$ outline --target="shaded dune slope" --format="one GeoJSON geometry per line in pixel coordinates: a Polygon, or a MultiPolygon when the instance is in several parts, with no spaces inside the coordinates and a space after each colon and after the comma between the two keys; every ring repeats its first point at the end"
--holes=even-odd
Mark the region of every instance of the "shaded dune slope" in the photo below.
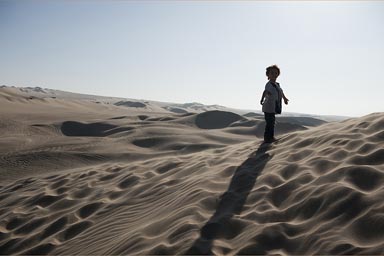
{"type": "Polygon", "coordinates": [[[168,119],[134,118],[127,120],[120,118],[94,122],[73,121],[33,126],[9,121],[5,131],[11,127],[20,127],[19,133],[30,132],[31,141],[10,152],[1,154],[0,162],[3,168],[15,163],[14,170],[24,170],[23,175],[7,183],[0,183],[0,251],[5,254],[182,254],[190,253],[243,254],[384,254],[384,248],[384,185],[384,113],[379,113],[338,123],[331,123],[288,134],[277,143],[267,146],[246,132],[242,135],[240,130],[255,129],[256,126],[233,127],[233,123],[247,121],[237,114],[218,112],[206,113],[168,119]],[[22,168],[13,159],[40,153],[39,157],[22,168]],[[39,176],[27,175],[28,168],[34,167],[39,176]],[[215,124],[208,121],[217,116],[221,121],[215,124]],[[68,158],[50,158],[55,153],[68,158]],[[46,167],[59,168],[59,164],[65,166],[54,171],[46,167]],[[82,165],[76,155],[84,156],[82,165]],[[96,158],[85,161],[87,154],[96,158]],[[49,132],[49,139],[42,139],[49,132]],[[238,129],[239,133],[233,133],[233,129],[238,129]]]}
{"type": "Polygon", "coordinates": [[[198,127],[204,129],[218,129],[227,127],[231,124],[237,121],[243,120],[246,119],[237,114],[231,112],[219,111],[208,111],[198,114],[195,118],[195,122],[197,126],[198,127]]]}
{"type": "Polygon", "coordinates": [[[78,136],[97,137],[101,137],[106,136],[117,133],[127,131],[129,131],[133,129],[132,127],[126,127],[126,128],[111,124],[103,122],[101,122],[86,124],[80,122],[72,121],[67,121],[62,123],[61,127],[61,131],[64,135],[69,136],[78,136]]]}

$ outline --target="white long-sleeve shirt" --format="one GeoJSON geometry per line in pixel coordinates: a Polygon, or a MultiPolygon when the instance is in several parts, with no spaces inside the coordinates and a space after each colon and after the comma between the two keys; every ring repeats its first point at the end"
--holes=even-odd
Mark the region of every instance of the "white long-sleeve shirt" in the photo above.
{"type": "Polygon", "coordinates": [[[264,103],[263,101],[262,111],[268,113],[276,113],[275,111],[275,107],[276,101],[281,100],[282,94],[283,96],[283,91],[278,82],[275,83],[276,87],[276,89],[273,85],[269,80],[265,86],[265,91],[266,91],[270,93],[266,93],[264,103]],[[280,97],[279,99],[279,94],[280,92],[280,97]],[[278,92],[277,90],[279,90],[279,93],[278,92]]]}

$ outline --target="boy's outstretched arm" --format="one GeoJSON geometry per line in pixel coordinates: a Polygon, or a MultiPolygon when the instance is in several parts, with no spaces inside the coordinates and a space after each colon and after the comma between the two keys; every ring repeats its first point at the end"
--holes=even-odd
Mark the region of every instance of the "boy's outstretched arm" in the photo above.
{"type": "Polygon", "coordinates": [[[287,106],[289,99],[285,97],[287,96],[284,95],[284,93],[282,93],[282,96],[284,100],[284,102],[287,106]]]}

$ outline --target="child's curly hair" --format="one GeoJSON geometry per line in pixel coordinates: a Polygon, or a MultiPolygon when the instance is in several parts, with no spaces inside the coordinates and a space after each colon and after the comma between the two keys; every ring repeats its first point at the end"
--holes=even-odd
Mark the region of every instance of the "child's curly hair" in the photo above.
{"type": "Polygon", "coordinates": [[[273,69],[276,69],[277,70],[279,75],[280,75],[280,70],[278,66],[276,65],[272,65],[266,68],[266,75],[268,76],[270,71],[273,69]]]}

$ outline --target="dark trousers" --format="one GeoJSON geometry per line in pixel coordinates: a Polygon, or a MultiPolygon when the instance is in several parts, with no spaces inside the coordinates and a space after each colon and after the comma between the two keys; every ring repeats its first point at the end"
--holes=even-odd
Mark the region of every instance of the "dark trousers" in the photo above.
{"type": "Polygon", "coordinates": [[[273,139],[274,137],[275,118],[275,113],[265,113],[264,111],[264,115],[266,123],[264,135],[264,139],[265,141],[269,141],[273,139]]]}

